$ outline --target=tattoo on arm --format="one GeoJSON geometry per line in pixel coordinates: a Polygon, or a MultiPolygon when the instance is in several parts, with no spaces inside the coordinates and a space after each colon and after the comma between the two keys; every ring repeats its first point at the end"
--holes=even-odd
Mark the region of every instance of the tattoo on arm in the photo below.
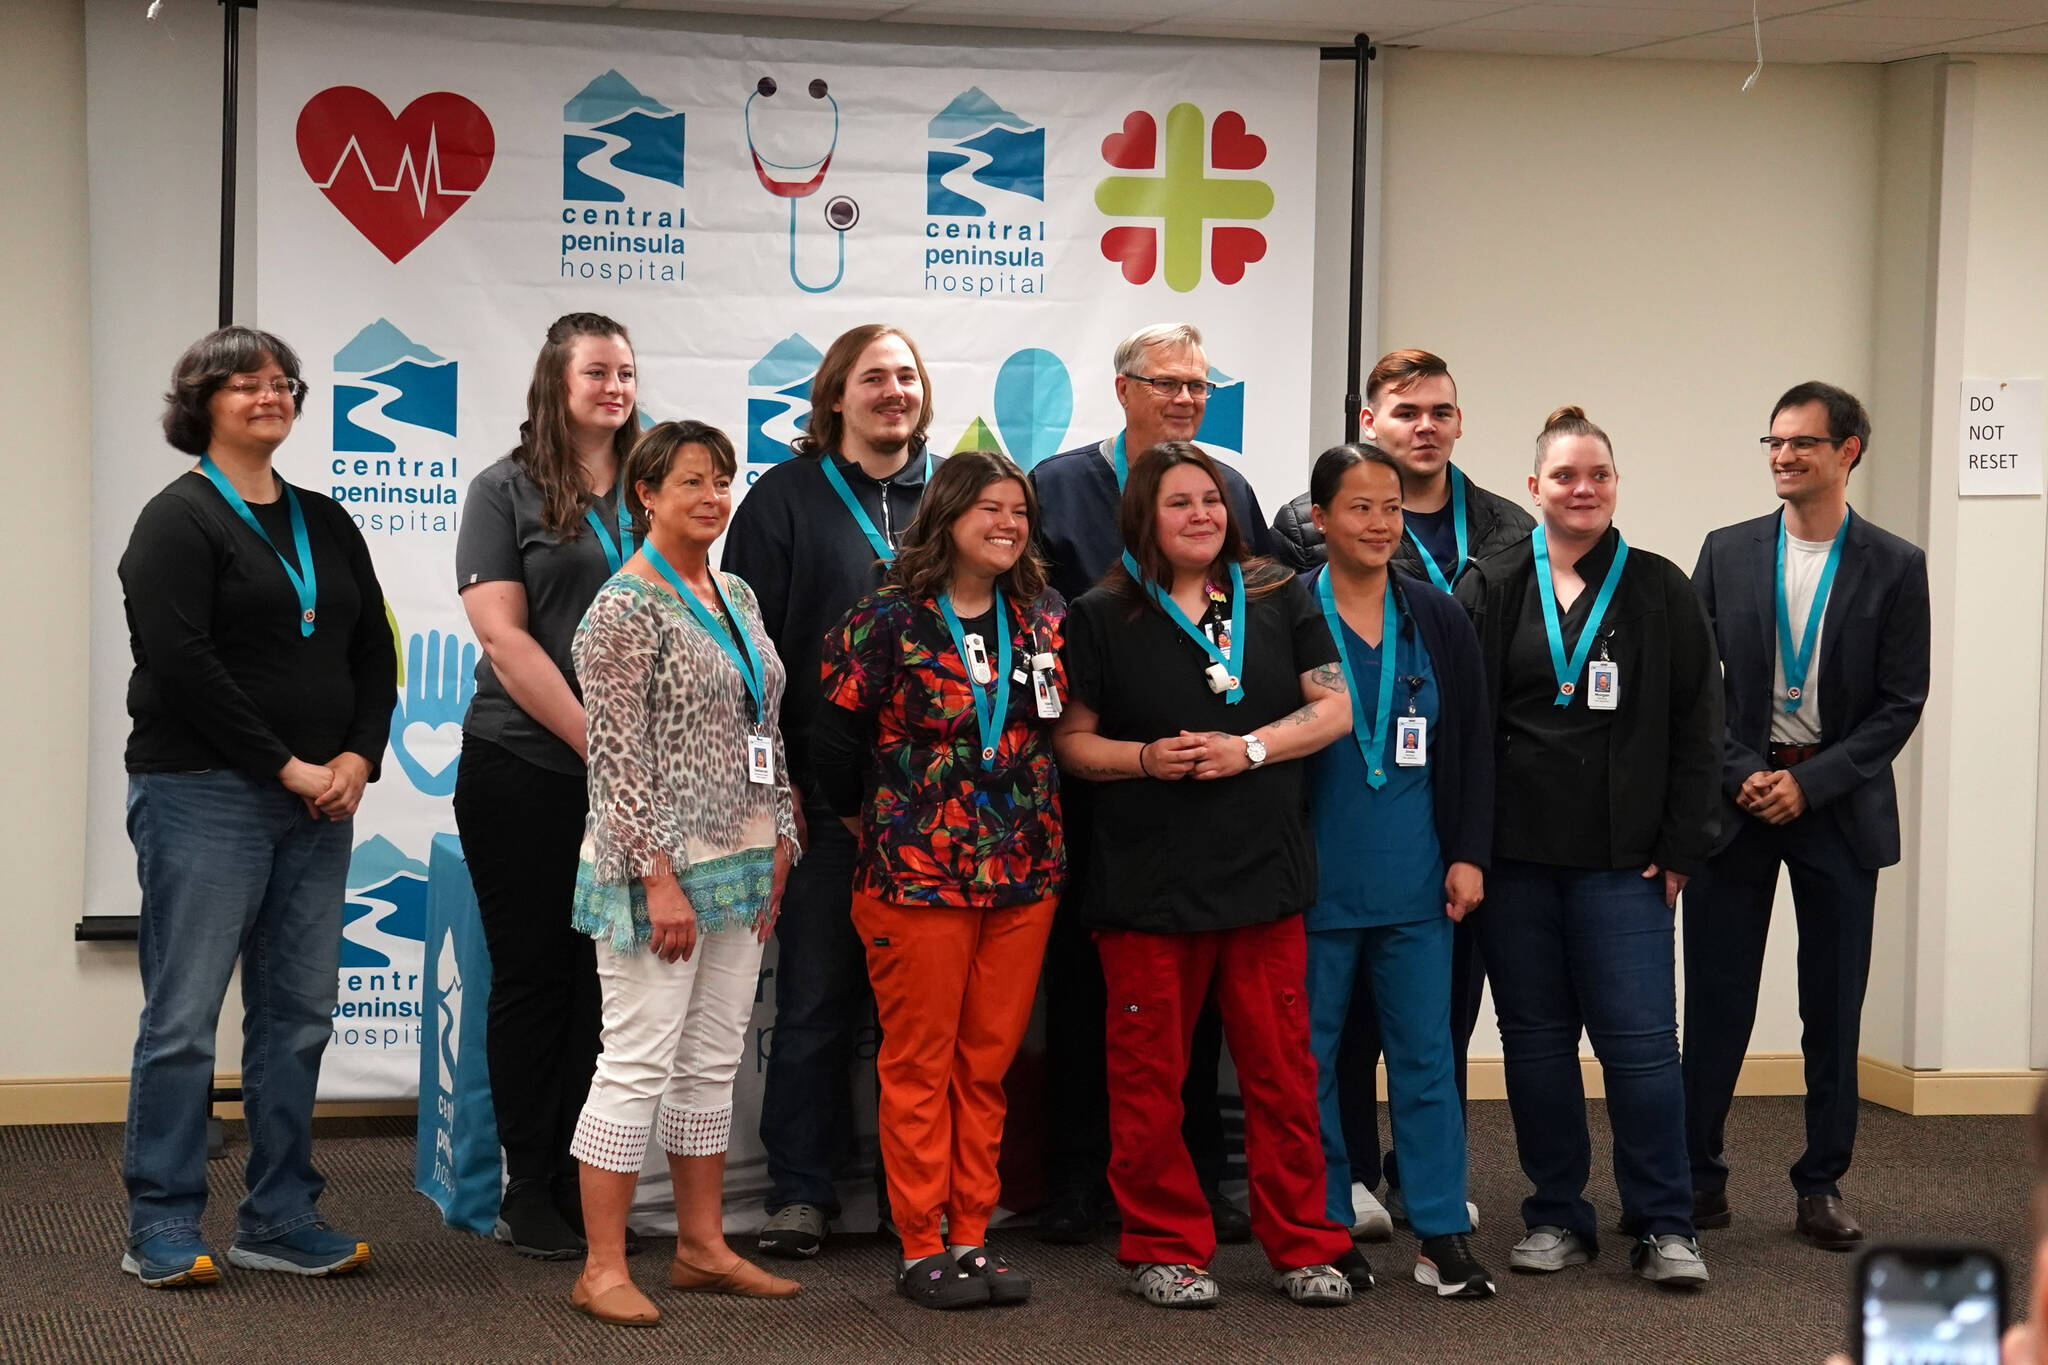
{"type": "Polygon", "coordinates": [[[1274,727],[1299,726],[1311,724],[1318,718],[1318,703],[1310,702],[1273,723],[1274,727]]]}
{"type": "Polygon", "coordinates": [[[1327,691],[1342,695],[1349,695],[1341,666],[1336,663],[1330,663],[1316,667],[1309,675],[1309,681],[1314,685],[1327,691]]]}
{"type": "Polygon", "coordinates": [[[1109,780],[1127,778],[1133,775],[1123,769],[1111,766],[1089,763],[1071,762],[1063,765],[1065,770],[1079,777],[1096,780],[1109,780]]]}

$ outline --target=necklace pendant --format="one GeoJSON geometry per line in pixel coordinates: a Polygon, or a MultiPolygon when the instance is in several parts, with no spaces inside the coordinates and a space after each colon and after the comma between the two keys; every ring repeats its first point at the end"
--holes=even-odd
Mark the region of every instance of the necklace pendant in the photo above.
{"type": "Polygon", "coordinates": [[[311,624],[315,622],[316,616],[315,610],[311,608],[307,608],[302,615],[302,620],[304,623],[311,624]]]}

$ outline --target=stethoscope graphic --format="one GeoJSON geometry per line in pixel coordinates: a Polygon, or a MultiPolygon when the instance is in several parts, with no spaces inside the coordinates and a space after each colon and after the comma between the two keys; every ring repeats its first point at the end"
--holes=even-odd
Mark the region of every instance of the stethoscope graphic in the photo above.
{"type": "Polygon", "coordinates": [[[832,133],[823,155],[813,161],[786,165],[766,159],[758,149],[752,117],[756,100],[775,97],[778,87],[773,78],[763,76],[746,102],[744,113],[749,150],[761,183],[771,194],[789,200],[789,268],[793,282],[807,293],[824,293],[841,283],[845,268],[845,234],[857,224],[860,212],[854,199],[843,195],[831,197],[824,206],[824,219],[837,236],[838,256],[837,270],[832,281],[821,285],[808,284],[798,272],[796,253],[797,229],[797,200],[814,194],[822,183],[836,149],[840,128],[840,110],[823,79],[813,79],[808,86],[809,97],[827,102],[832,112],[832,133]],[[780,172],[788,178],[778,178],[770,172],[780,172]]]}

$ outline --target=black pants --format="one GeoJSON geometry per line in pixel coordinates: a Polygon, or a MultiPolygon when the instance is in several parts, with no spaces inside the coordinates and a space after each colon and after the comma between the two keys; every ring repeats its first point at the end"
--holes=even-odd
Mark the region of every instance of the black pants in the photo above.
{"type": "Polygon", "coordinates": [[[465,735],[452,805],[475,891],[492,968],[488,1013],[487,1051],[494,1108],[509,1179],[547,1179],[576,1170],[568,1151],[600,1050],[601,1010],[593,940],[572,930],[570,920],[587,801],[585,776],[545,770],[488,741],[465,735]]]}
{"type": "MultiPolygon", "coordinates": [[[[1339,1048],[1337,1071],[1339,1108],[1354,1181],[1374,1191],[1382,1180],[1382,1151],[1378,1130],[1377,1067],[1382,1051],[1376,1003],[1369,974],[1361,972],[1354,982],[1351,1002],[1339,1048]]],[[[1455,926],[1452,939],[1451,1021],[1455,1085],[1462,1108],[1467,1098],[1467,1054],[1479,1013],[1487,973],[1473,918],[1484,910],[1476,910],[1455,926]]],[[[1390,1185],[1399,1185],[1398,1169],[1391,1149],[1384,1157],[1384,1176],[1390,1185]]]]}
{"type": "Polygon", "coordinates": [[[1797,984],[1804,1056],[1806,1149],[1789,1173],[1798,1195],[1839,1194],[1837,1183],[1850,1166],[1858,1117],[1857,1070],[1861,1014],[1870,963],[1877,871],[1860,865],[1831,811],[1808,812],[1785,827],[1746,818],[1733,843],[1688,884],[1684,897],[1685,1017],[1683,1067],[1689,1150],[1694,1189],[1714,1194],[1725,1190],[1724,1125],[1753,1028],[1767,937],[1781,864],[1789,871],[1798,933],[1797,984]]]}
{"type": "MultiPolygon", "coordinates": [[[[1087,795],[1071,783],[1063,792],[1069,858],[1067,885],[1050,933],[1041,978],[1045,996],[1044,1160],[1047,1189],[1054,1193],[1080,1186],[1105,1187],[1110,1156],[1106,1028],[1107,992],[1102,967],[1090,931],[1084,925],[1083,887],[1091,833],[1087,795]]],[[[1227,1141],[1217,1088],[1222,1050],[1221,1018],[1212,994],[1198,1017],[1182,1092],[1184,1141],[1205,1190],[1214,1191],[1227,1175],[1227,1141]]]]}

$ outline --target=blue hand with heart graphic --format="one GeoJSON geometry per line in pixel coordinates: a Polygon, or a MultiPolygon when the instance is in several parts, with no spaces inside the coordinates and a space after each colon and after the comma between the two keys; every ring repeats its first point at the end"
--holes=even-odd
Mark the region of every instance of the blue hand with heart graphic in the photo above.
{"type": "Polygon", "coordinates": [[[476,688],[475,673],[478,651],[474,643],[462,643],[454,633],[431,632],[413,635],[409,641],[404,685],[392,716],[390,747],[402,770],[417,789],[431,796],[448,796],[454,791],[461,746],[461,722],[476,688]]]}

